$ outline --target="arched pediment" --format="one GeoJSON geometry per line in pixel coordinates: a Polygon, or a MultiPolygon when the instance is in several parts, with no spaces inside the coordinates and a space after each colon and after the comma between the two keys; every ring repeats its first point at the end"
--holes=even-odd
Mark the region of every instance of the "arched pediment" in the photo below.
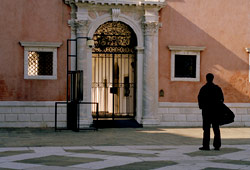
{"type": "MultiPolygon", "coordinates": [[[[122,14],[122,15],[119,16],[119,21],[123,22],[131,27],[135,33],[137,38],[138,44],[139,47],[143,47],[143,32],[138,22],[134,20],[133,20],[127,16],[122,14]]],[[[90,24],[89,32],[88,33],[88,37],[93,37],[94,34],[98,27],[106,22],[111,21],[112,21],[111,16],[108,14],[106,14],[102,16],[97,18],[95,21],[90,24]]]]}

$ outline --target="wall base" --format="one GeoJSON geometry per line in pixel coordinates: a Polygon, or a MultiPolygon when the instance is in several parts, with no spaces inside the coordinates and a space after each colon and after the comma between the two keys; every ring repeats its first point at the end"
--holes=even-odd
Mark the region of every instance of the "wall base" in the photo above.
{"type": "MultiPolygon", "coordinates": [[[[45,127],[55,127],[55,101],[41,102],[30,102],[8,101],[2,101],[0,104],[0,127],[45,127]]],[[[197,103],[178,103],[160,102],[159,105],[157,114],[154,114],[155,117],[145,118],[142,119],[143,126],[154,126],[177,127],[193,127],[202,126],[202,120],[201,111],[198,107],[197,103]]],[[[225,103],[235,114],[235,122],[224,126],[246,127],[250,127],[250,104],[246,103],[225,103]]],[[[58,116],[57,127],[66,127],[66,105],[58,105],[58,116]]],[[[90,120],[89,118],[83,119],[81,117],[80,123],[80,127],[89,127],[92,123],[92,117],[90,120]]]]}
{"type": "MultiPolygon", "coordinates": [[[[2,101],[4,102],[0,102],[0,127],[40,127],[44,128],[49,127],[54,127],[55,125],[55,102],[51,101],[45,102],[34,102],[6,101],[2,101]]],[[[66,127],[66,105],[58,105],[57,114],[58,112],[57,119],[57,126],[60,127],[66,127]]]]}
{"type": "MultiPolygon", "coordinates": [[[[160,121],[160,126],[179,127],[193,127],[202,126],[202,115],[197,103],[177,103],[163,102],[159,102],[158,113],[158,114],[160,121]]],[[[248,103],[224,103],[234,112],[235,116],[235,122],[232,123],[228,125],[223,125],[226,126],[233,126],[238,127],[236,126],[245,127],[243,126],[249,127],[250,125],[250,104],[248,103]]]]}

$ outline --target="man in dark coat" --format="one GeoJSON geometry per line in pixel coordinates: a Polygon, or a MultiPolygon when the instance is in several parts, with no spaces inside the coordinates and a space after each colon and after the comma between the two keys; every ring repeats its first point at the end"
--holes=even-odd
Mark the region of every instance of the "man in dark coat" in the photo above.
{"type": "Polygon", "coordinates": [[[218,110],[220,104],[224,102],[224,97],[221,88],[213,83],[214,75],[210,73],[209,72],[206,76],[207,83],[201,88],[198,97],[199,108],[202,109],[203,127],[203,146],[198,149],[203,150],[210,150],[209,144],[210,142],[210,128],[212,124],[212,126],[214,133],[214,140],[213,145],[215,150],[219,150],[221,146],[221,138],[220,134],[219,123],[218,121],[220,112],[218,110]]]}

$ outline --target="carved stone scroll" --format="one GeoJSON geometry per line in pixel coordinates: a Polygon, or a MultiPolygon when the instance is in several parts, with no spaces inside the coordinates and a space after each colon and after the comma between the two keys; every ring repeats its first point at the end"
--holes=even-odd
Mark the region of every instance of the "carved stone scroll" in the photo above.
{"type": "Polygon", "coordinates": [[[112,11],[112,20],[115,21],[119,21],[120,9],[116,8],[113,8],[112,11]]]}

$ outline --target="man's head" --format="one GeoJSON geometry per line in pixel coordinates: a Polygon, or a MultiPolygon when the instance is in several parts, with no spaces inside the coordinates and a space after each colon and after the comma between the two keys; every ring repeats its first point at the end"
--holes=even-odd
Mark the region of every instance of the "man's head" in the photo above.
{"type": "Polygon", "coordinates": [[[214,78],[214,75],[212,73],[208,73],[206,76],[206,79],[208,83],[212,83],[214,78]]]}

